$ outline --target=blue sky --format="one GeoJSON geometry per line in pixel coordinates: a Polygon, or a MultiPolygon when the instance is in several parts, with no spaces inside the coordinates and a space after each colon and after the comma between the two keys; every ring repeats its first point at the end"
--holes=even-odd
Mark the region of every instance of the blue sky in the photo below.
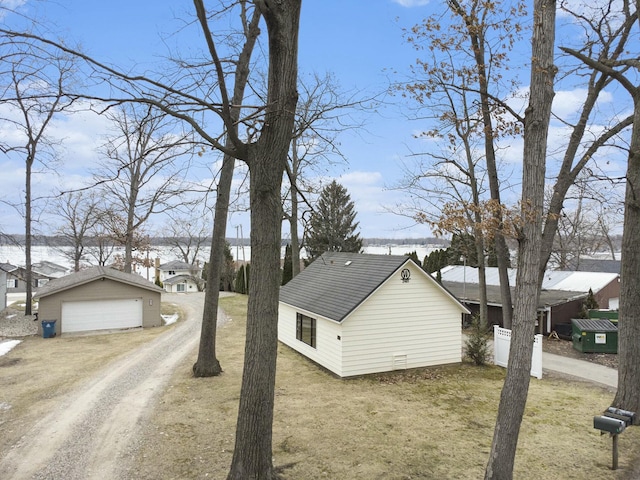
{"type": "MultiPolygon", "coordinates": [[[[299,62],[302,72],[332,72],[343,90],[367,96],[383,92],[391,81],[402,80],[419,54],[403,40],[402,29],[412,26],[431,14],[443,8],[441,2],[418,0],[304,0],[302,9],[299,62]]],[[[163,0],[114,0],[107,2],[68,0],[45,2],[26,0],[22,7],[45,23],[51,31],[81,45],[86,52],[102,61],[143,71],[160,63],[180,34],[173,35],[192,14],[192,3],[163,0]]],[[[345,132],[340,138],[341,150],[349,163],[334,166],[329,174],[346,187],[355,203],[362,236],[399,238],[431,236],[431,228],[425,225],[416,225],[410,219],[387,212],[395,205],[405,201],[405,194],[391,189],[401,178],[401,166],[411,153],[426,149],[426,142],[413,139],[413,135],[422,125],[405,120],[401,99],[387,98],[390,103],[358,117],[365,123],[365,130],[345,132]]],[[[56,185],[67,187],[82,184],[88,167],[96,163],[95,148],[100,142],[106,126],[102,118],[85,114],[56,123],[51,134],[64,139],[63,163],[59,168],[56,185]]],[[[21,196],[20,165],[0,159],[0,179],[7,187],[3,199],[21,196]]],[[[506,167],[513,171],[511,183],[518,184],[521,141],[515,141],[502,150],[506,167]]],[[[558,111],[575,110],[581,97],[580,90],[558,91],[554,108],[558,111]]],[[[0,205],[3,218],[2,231],[19,232],[23,230],[19,217],[4,205],[0,205]]],[[[247,214],[232,214],[227,235],[234,236],[234,226],[242,224],[245,237],[250,229],[247,214]]],[[[53,176],[38,179],[41,190],[53,188],[53,176]]],[[[565,131],[559,126],[550,137],[561,142],[565,131]]],[[[201,47],[201,38],[193,38],[194,45],[201,47]]],[[[184,36],[179,38],[180,45],[186,45],[184,36]]],[[[526,49],[517,54],[527,58],[526,49]]],[[[203,167],[201,174],[205,177],[209,172],[203,167]]],[[[525,71],[522,76],[527,80],[529,74],[525,71]]]]}

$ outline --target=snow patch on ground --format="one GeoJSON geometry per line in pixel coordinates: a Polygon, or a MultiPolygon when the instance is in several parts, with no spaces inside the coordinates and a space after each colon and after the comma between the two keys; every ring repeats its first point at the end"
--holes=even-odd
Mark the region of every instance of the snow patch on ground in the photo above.
{"type": "Polygon", "coordinates": [[[0,342],[0,356],[4,355],[7,353],[20,343],[21,343],[21,340],[10,340],[6,341],[0,342]]]}
{"type": "Polygon", "coordinates": [[[179,316],[178,314],[174,314],[169,316],[167,315],[162,315],[161,317],[163,318],[165,325],[170,325],[178,321],[179,316]]]}

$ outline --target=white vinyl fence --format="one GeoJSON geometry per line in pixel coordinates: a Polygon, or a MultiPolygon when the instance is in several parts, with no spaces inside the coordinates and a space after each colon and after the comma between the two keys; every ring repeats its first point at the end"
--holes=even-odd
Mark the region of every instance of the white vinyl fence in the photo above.
{"type": "MultiPolygon", "coordinates": [[[[494,364],[507,368],[510,347],[511,335],[511,330],[502,328],[494,324],[494,364]]],[[[530,374],[538,379],[542,379],[542,335],[536,334],[534,338],[533,352],[531,370],[530,374]]]]}

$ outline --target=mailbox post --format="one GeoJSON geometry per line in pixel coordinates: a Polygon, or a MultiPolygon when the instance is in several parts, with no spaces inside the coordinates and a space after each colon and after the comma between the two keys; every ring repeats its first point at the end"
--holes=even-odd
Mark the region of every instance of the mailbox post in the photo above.
{"type": "Polygon", "coordinates": [[[609,433],[612,438],[612,470],[617,470],[618,466],[618,435],[623,432],[627,426],[633,425],[636,419],[636,414],[633,412],[617,409],[613,407],[609,407],[601,416],[594,416],[593,420],[594,428],[599,429],[602,434],[609,433]]]}

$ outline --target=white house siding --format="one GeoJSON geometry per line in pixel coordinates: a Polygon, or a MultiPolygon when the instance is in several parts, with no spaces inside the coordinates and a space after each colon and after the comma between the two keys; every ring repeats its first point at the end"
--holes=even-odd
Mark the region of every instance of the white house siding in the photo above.
{"type": "Polygon", "coordinates": [[[416,267],[410,264],[411,280],[404,284],[398,271],[342,322],[342,377],[400,369],[461,362],[461,307],[445,294],[416,267]]]}
{"type": "Polygon", "coordinates": [[[342,341],[337,338],[342,336],[342,326],[337,323],[321,317],[312,313],[301,310],[297,310],[289,305],[280,302],[279,306],[278,325],[278,340],[339,376],[343,376],[340,359],[341,355],[342,341]],[[296,338],[296,315],[298,312],[316,319],[316,348],[310,346],[296,338]]]}
{"type": "Polygon", "coordinates": [[[197,292],[198,290],[197,286],[194,282],[190,281],[182,282],[172,284],[174,283],[165,283],[164,286],[165,291],[169,293],[180,293],[197,292]],[[180,284],[184,285],[184,290],[178,290],[178,285],[180,284]]]}

